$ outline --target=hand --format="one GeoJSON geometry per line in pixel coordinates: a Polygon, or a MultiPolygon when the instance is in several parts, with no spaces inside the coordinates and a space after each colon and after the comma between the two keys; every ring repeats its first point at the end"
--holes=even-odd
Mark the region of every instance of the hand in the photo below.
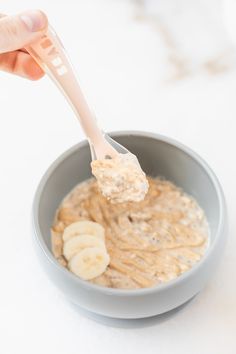
{"type": "Polygon", "coordinates": [[[0,69],[32,80],[36,80],[40,78],[44,75],[43,71],[24,48],[26,46],[38,39],[43,35],[47,28],[48,23],[46,15],[42,12],[38,10],[33,11],[28,11],[15,16],[8,16],[0,15],[0,69]]]}

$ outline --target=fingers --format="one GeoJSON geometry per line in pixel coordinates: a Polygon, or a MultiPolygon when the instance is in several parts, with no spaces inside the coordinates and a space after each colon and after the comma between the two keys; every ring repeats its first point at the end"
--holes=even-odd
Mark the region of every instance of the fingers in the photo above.
{"type": "Polygon", "coordinates": [[[16,50],[23,47],[40,38],[47,28],[47,24],[48,24],[46,15],[42,12],[38,10],[31,10],[15,16],[5,16],[0,19],[0,53],[4,53],[16,50]]]}
{"type": "Polygon", "coordinates": [[[43,70],[38,65],[23,47],[40,38],[47,28],[48,23],[46,15],[42,12],[38,10],[31,10],[15,16],[7,16],[0,14],[0,70],[3,70],[34,80],[41,78],[44,74],[43,70]]]}
{"type": "Polygon", "coordinates": [[[0,69],[29,79],[34,80],[40,79],[44,74],[43,70],[41,69],[31,56],[27,53],[23,51],[19,50],[19,51],[10,52],[8,53],[0,54],[0,69]]]}

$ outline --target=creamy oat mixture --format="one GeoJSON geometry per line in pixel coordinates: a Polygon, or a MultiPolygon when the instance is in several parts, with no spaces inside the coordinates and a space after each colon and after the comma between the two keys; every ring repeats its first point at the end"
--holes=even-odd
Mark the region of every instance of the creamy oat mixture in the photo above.
{"type": "Polygon", "coordinates": [[[108,199],[113,203],[120,203],[133,201],[134,202],[138,202],[143,200],[148,190],[148,184],[145,173],[141,169],[136,157],[133,154],[130,153],[126,154],[119,154],[115,157],[111,159],[96,160],[92,161],[91,166],[93,175],[97,178],[98,186],[104,196],[108,199]]]}
{"type": "Polygon", "coordinates": [[[62,236],[65,227],[78,220],[93,220],[105,227],[105,242],[110,258],[110,262],[104,273],[91,281],[102,286],[127,289],[152,287],[175,278],[190,269],[202,258],[207,247],[209,234],[207,221],[203,211],[198,205],[195,200],[173,184],[165,180],[148,178],[149,190],[143,201],[134,203],[129,202],[117,204],[111,204],[99,191],[97,182],[93,179],[80,184],[64,199],[57,212],[52,230],[52,247],[54,255],[63,266],[68,267],[67,262],[62,254],[63,243],[62,236]]]}

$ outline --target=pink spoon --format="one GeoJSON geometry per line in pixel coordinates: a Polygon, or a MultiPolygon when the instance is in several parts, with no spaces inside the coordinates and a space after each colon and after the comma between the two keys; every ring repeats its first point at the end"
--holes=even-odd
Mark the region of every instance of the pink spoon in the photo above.
{"type": "Polygon", "coordinates": [[[113,158],[119,153],[131,154],[133,156],[126,148],[116,142],[110,137],[99,129],[95,117],[88,104],[81,89],[72,66],[61,42],[53,29],[49,26],[47,33],[38,41],[25,48],[54,82],[66,98],[72,107],[88,139],[91,152],[92,160],[99,159],[103,159],[107,157],[113,158]]]}

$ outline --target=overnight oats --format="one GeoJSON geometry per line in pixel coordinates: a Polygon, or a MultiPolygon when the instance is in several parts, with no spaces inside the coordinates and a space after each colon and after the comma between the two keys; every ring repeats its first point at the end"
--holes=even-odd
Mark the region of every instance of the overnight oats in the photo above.
{"type": "MultiPolygon", "coordinates": [[[[193,267],[203,256],[208,246],[209,230],[205,214],[196,201],[171,182],[161,179],[147,177],[149,189],[142,179],[138,183],[144,183],[142,199],[146,193],[145,199],[131,202],[127,197],[121,200],[114,190],[113,194],[118,203],[107,199],[100,191],[99,183],[94,179],[90,179],[78,185],[67,195],[58,208],[53,225],[51,229],[53,254],[61,265],[65,267],[82,279],[105,287],[125,289],[132,289],[153,287],[176,278],[193,267]]],[[[137,195],[134,185],[133,195],[137,195]]]]}
{"type": "Polygon", "coordinates": [[[148,182],[145,174],[142,170],[140,166],[136,156],[130,153],[125,154],[118,154],[114,157],[110,159],[96,160],[92,161],[91,166],[93,175],[95,176],[97,180],[98,186],[102,194],[113,203],[134,202],[138,202],[143,200],[148,191],[148,182]]]}

